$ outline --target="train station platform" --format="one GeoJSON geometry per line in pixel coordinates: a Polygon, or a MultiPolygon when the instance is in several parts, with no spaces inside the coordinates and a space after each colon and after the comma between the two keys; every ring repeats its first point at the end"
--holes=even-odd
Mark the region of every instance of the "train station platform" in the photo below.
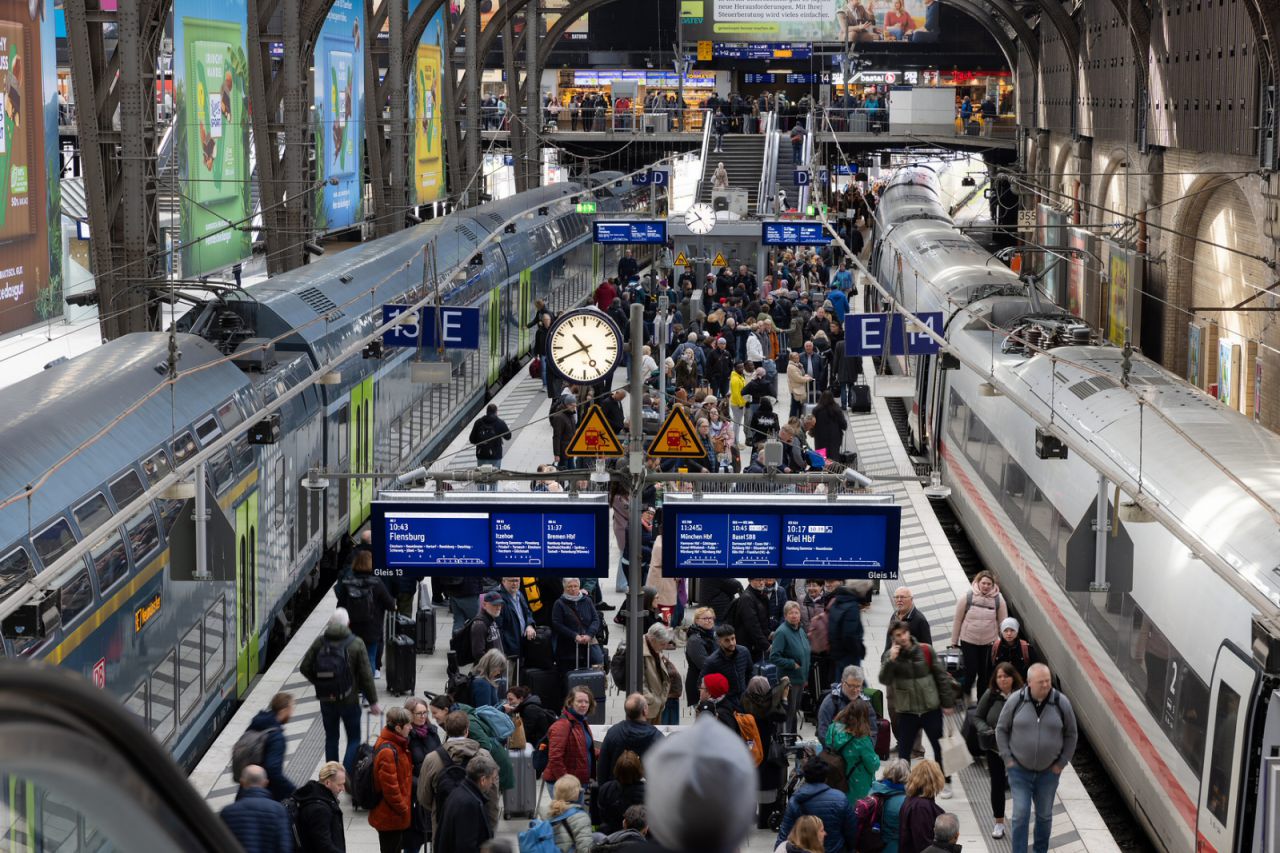
{"type": "MultiPolygon", "coordinates": [[[[313,612],[266,673],[261,676],[220,737],[189,777],[214,811],[234,801],[236,786],[230,775],[231,748],[256,713],[267,705],[272,695],[285,689],[297,698],[296,714],[286,727],[287,746],[286,772],[296,784],[313,778],[323,759],[323,729],[315,693],[297,669],[305,652],[322,629],[335,604],[332,592],[313,612]]],[[[920,486],[914,481],[891,480],[876,484],[876,492],[889,492],[902,507],[900,582],[913,590],[917,607],[928,616],[936,638],[948,636],[955,602],[969,584],[920,486]]],[[[1009,836],[999,841],[990,838],[992,823],[986,767],[972,762],[958,733],[958,723],[951,723],[944,741],[944,761],[952,780],[953,797],[938,804],[958,816],[965,850],[1010,851],[1009,836]]],[[[551,459],[551,429],[547,419],[550,403],[539,381],[522,371],[492,401],[515,434],[504,455],[503,468],[530,472],[551,459]]],[[[1051,849],[1060,853],[1108,853],[1119,850],[1073,769],[1067,767],[1058,790],[1051,849]]],[[[900,443],[885,399],[874,397],[871,415],[850,415],[851,443],[856,444],[861,468],[871,477],[911,477],[915,471],[900,443]]],[[[863,615],[869,658],[864,664],[870,684],[878,684],[878,658],[892,610],[890,582],[863,615]]],[[[450,615],[438,607],[436,654],[418,656],[416,692],[443,690],[450,615]]],[[[367,813],[354,811],[344,795],[347,849],[353,853],[375,853],[378,849],[376,832],[367,824],[367,813]]],[[[474,456],[464,429],[430,468],[453,470],[474,466],[474,456]]],[[[777,843],[773,832],[752,829],[743,850],[772,851],[777,843]]],[[[621,721],[623,695],[610,687],[606,710],[606,722],[621,721]]],[[[497,835],[512,839],[529,824],[526,818],[501,821],[497,835]]],[[[624,604],[611,579],[600,586],[606,600],[617,606],[624,604]]],[[[683,675],[686,662],[682,646],[669,655],[683,675]]],[[[682,702],[682,723],[692,723],[693,713],[682,702]]],[[[812,725],[800,729],[804,739],[817,738],[812,725]]],[[[379,695],[384,708],[403,700],[379,695]]],[[[528,489],[526,483],[505,483],[503,489],[528,489]]],[[[611,567],[617,563],[616,545],[611,545],[611,567]]],[[[868,360],[864,372],[875,373],[868,360]]],[[[368,722],[371,733],[380,722],[368,722]]]]}

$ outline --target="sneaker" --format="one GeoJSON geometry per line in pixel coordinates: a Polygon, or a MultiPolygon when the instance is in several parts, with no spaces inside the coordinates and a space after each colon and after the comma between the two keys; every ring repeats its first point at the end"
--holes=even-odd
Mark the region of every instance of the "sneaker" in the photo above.
{"type": "Polygon", "coordinates": [[[953,796],[952,786],[949,784],[947,784],[939,795],[939,799],[951,799],[953,796]]]}
{"type": "Polygon", "coordinates": [[[380,670],[375,670],[374,675],[375,676],[373,676],[375,680],[381,680],[382,676],[380,670]]]}
{"type": "Polygon", "coordinates": [[[617,608],[613,605],[606,602],[602,602],[597,606],[597,610],[602,611],[612,611],[617,608]]]}
{"type": "Polygon", "coordinates": [[[994,839],[1002,839],[1005,835],[1005,823],[996,823],[993,828],[989,836],[994,839]]]}

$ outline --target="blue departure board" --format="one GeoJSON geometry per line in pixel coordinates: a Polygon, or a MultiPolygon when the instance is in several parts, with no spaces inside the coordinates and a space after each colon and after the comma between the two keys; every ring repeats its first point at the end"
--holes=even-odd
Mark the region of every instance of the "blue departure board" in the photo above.
{"type": "Polygon", "coordinates": [[[373,543],[376,574],[394,577],[444,575],[498,576],[506,574],[597,577],[608,575],[608,508],[606,502],[540,498],[493,502],[441,501],[375,501],[373,511],[373,543]]]}
{"type": "Polygon", "coordinates": [[[762,244],[787,246],[800,245],[827,245],[831,240],[821,222],[785,221],[767,221],[762,223],[762,244]]]}
{"type": "Polygon", "coordinates": [[[667,223],[663,220],[644,220],[642,221],[616,221],[610,222],[598,221],[593,223],[594,242],[609,244],[665,244],[667,240],[667,223]]]}
{"type": "Polygon", "coordinates": [[[728,576],[732,577],[787,576],[851,579],[895,579],[898,575],[898,556],[901,507],[890,503],[786,502],[765,508],[729,503],[685,502],[677,500],[663,503],[663,560],[678,577],[728,576]]]}

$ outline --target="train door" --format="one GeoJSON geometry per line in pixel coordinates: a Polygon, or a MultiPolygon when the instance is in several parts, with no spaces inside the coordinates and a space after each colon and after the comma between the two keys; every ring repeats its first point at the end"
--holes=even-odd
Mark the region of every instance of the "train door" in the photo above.
{"type": "Polygon", "coordinates": [[[1249,744],[1258,678],[1257,667],[1247,655],[1228,642],[1219,648],[1214,666],[1197,814],[1197,850],[1226,852],[1245,848],[1238,845],[1242,826],[1242,811],[1249,760],[1253,752],[1249,744]]]}
{"type": "MultiPolygon", "coordinates": [[[[350,474],[369,473],[373,471],[373,430],[374,382],[373,377],[368,377],[351,389],[350,415],[345,428],[349,429],[350,474]]],[[[374,485],[372,480],[367,478],[356,478],[351,481],[350,494],[349,532],[354,535],[365,519],[371,503],[374,485]]],[[[344,428],[340,422],[339,429],[344,428]]]]}
{"type": "Polygon", "coordinates": [[[524,355],[530,344],[530,325],[532,321],[533,301],[532,270],[526,268],[519,273],[519,288],[517,314],[518,318],[517,334],[518,338],[517,349],[515,355],[518,359],[524,355]]]}
{"type": "Polygon", "coordinates": [[[258,516],[259,493],[255,488],[235,509],[236,543],[236,610],[237,696],[243,696],[252,680],[258,673],[259,650],[258,621],[258,516]]]}
{"type": "Polygon", "coordinates": [[[500,286],[495,286],[490,291],[488,306],[488,357],[487,384],[495,384],[500,376],[501,360],[501,349],[502,319],[500,286]]]}

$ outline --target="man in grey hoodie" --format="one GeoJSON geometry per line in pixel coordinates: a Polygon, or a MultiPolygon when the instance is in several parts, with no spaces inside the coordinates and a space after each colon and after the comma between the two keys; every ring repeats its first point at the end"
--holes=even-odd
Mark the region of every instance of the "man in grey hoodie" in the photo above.
{"type": "Polygon", "coordinates": [[[1011,840],[1013,853],[1024,853],[1027,849],[1030,814],[1034,803],[1035,814],[1034,853],[1046,853],[1051,836],[1053,803],[1061,773],[1073,756],[1078,737],[1076,719],[1069,700],[1053,687],[1049,668],[1041,663],[1029,668],[1027,685],[1008,699],[996,725],[997,747],[1006,765],[1014,803],[1013,807],[1011,840]]]}

